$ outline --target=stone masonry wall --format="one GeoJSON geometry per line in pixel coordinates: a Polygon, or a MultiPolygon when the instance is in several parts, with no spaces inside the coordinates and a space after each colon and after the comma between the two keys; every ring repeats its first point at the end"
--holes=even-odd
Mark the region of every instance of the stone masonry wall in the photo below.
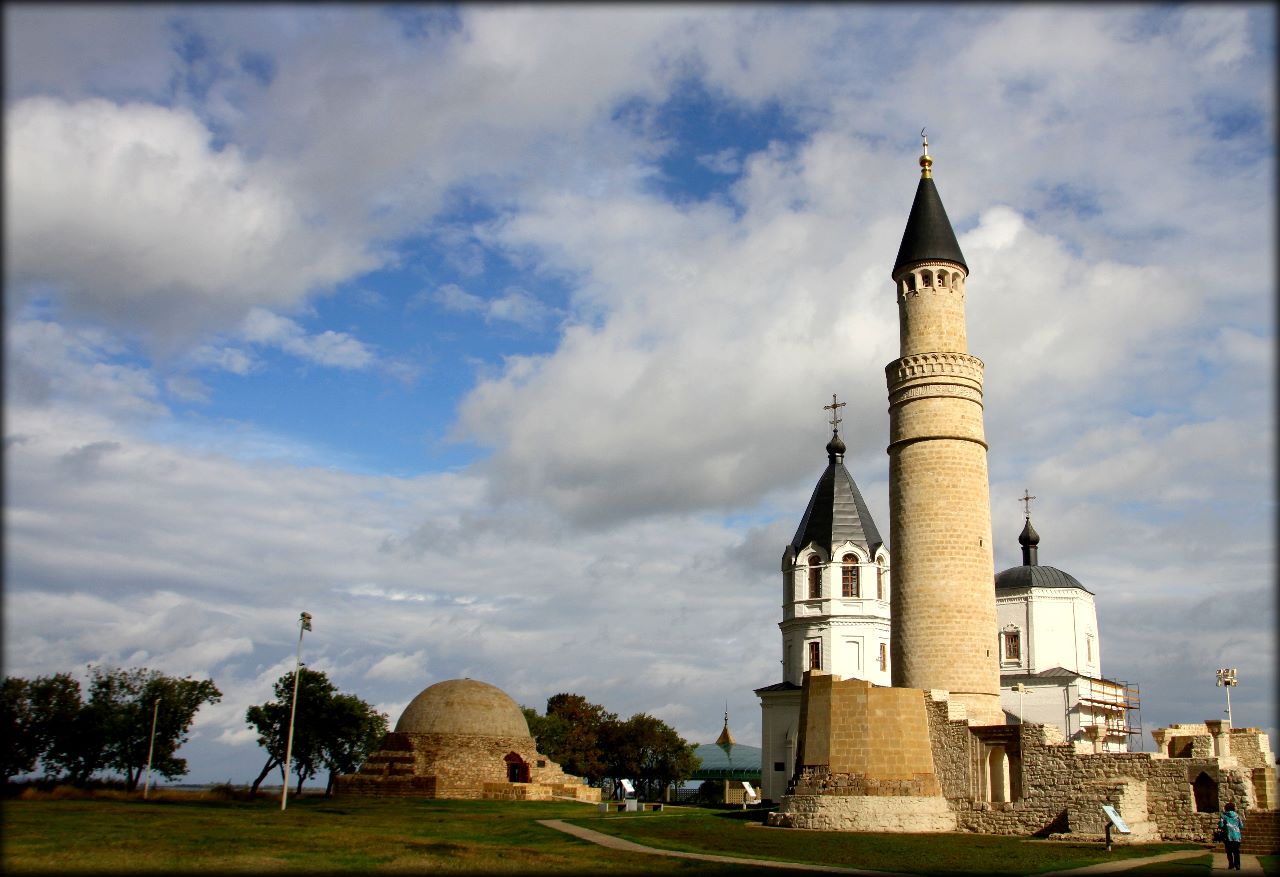
{"type": "Polygon", "coordinates": [[[1206,841],[1217,821],[1217,809],[1229,799],[1248,810],[1252,786],[1251,771],[1222,767],[1216,758],[1167,758],[1145,753],[1078,754],[1069,743],[1054,742],[1045,725],[1022,725],[1020,730],[1022,799],[998,805],[980,800],[949,798],[960,830],[988,833],[1045,834],[1067,831],[1088,836],[1101,833],[1100,803],[1112,799],[1121,815],[1132,824],[1151,823],[1164,840],[1206,841]],[[1209,812],[1196,812],[1191,783],[1203,772],[1219,784],[1218,799],[1209,812]]]}
{"type": "Polygon", "coordinates": [[[972,753],[973,741],[966,719],[966,711],[963,706],[950,701],[948,692],[935,690],[927,692],[925,699],[935,771],[943,795],[948,799],[965,798],[969,797],[971,789],[976,788],[976,779],[973,775],[972,753]]]}
{"type": "Polygon", "coordinates": [[[827,674],[808,673],[804,683],[803,761],[798,766],[794,794],[801,795],[941,796],[941,790],[934,772],[928,720],[921,690],[875,687],[861,679],[844,680],[827,674]]]}
{"type": "Polygon", "coordinates": [[[380,750],[370,756],[358,773],[338,778],[336,786],[339,794],[461,798],[480,798],[494,796],[517,800],[562,796],[598,801],[599,789],[589,789],[576,778],[565,774],[559,765],[538,753],[534,741],[528,737],[495,737],[394,733],[387,734],[380,750]],[[506,756],[514,753],[528,765],[529,783],[508,783],[506,756]]]}

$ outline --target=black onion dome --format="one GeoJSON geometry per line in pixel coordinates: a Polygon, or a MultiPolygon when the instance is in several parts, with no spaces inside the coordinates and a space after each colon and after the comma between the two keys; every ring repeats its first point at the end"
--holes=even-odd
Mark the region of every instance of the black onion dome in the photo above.
{"type": "Polygon", "coordinates": [[[847,447],[838,434],[833,432],[833,436],[826,446],[826,448],[830,462],[839,462],[843,457],[847,449],[847,447]]]}
{"type": "Polygon", "coordinates": [[[1018,540],[1023,547],[1038,546],[1041,538],[1032,525],[1028,517],[1018,540]]]}
{"type": "Polygon", "coordinates": [[[917,262],[940,260],[958,263],[968,272],[968,268],[932,177],[925,177],[920,180],[892,273],[895,277],[901,268],[917,262]]]}

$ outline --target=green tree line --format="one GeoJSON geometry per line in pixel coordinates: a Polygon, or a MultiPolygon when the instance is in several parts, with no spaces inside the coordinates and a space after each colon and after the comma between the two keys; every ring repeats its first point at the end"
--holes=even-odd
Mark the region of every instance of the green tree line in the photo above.
{"type": "Polygon", "coordinates": [[[659,800],[665,790],[687,778],[699,768],[700,760],[693,754],[693,747],[662,721],[641,712],[625,720],[576,694],[560,693],[548,699],[544,716],[526,706],[523,710],[540,752],[559,763],[566,772],[584,778],[592,785],[600,785],[606,778],[616,782],[625,778],[633,781],[641,798],[659,800]]]}
{"type": "Polygon", "coordinates": [[[78,679],[65,672],[33,679],[5,676],[0,694],[0,719],[7,738],[2,757],[5,780],[41,769],[44,775],[84,786],[97,773],[111,770],[123,776],[128,790],[135,790],[146,768],[155,718],[155,729],[152,771],[172,780],[187,773],[187,762],[175,754],[187,738],[196,713],[203,704],[219,702],[222,695],[212,681],[173,677],[143,668],[90,667],[87,698],[78,679]]]}

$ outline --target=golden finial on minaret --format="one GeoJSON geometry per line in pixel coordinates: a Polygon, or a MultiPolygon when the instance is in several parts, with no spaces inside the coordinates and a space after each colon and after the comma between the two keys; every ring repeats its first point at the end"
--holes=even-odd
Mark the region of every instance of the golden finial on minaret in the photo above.
{"type": "Polygon", "coordinates": [[[922,171],[922,179],[931,177],[931,171],[932,159],[928,153],[928,144],[926,128],[922,128],[921,132],[921,136],[923,140],[923,153],[919,160],[922,171]]]}

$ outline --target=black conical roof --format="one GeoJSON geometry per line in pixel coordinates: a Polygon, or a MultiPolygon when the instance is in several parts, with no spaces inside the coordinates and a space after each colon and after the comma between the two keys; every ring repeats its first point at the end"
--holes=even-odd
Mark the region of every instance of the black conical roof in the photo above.
{"type": "Polygon", "coordinates": [[[814,542],[829,554],[834,546],[848,540],[866,549],[872,555],[883,543],[863,498],[852,477],[838,455],[829,451],[829,463],[816,485],[802,520],[791,543],[793,550],[797,551],[814,542]]]}
{"type": "Polygon", "coordinates": [[[958,263],[968,271],[965,261],[932,177],[921,177],[892,272],[896,276],[900,268],[916,262],[932,260],[944,260],[958,263]]]}

